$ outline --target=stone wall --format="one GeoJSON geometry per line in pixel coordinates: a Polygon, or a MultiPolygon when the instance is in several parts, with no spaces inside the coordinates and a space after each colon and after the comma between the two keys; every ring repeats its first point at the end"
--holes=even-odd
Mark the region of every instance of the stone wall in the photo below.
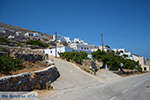
{"type": "Polygon", "coordinates": [[[0,57],[5,55],[9,55],[8,54],[7,52],[0,52],[0,57]]]}
{"type": "Polygon", "coordinates": [[[60,75],[55,66],[56,65],[53,65],[45,69],[40,71],[36,71],[31,73],[27,73],[15,75],[4,77],[0,77],[0,91],[30,91],[36,89],[46,89],[48,84],[56,80],[60,75]]]}
{"type": "Polygon", "coordinates": [[[139,73],[139,71],[138,70],[134,70],[132,71],[111,71],[114,72],[115,74],[122,75],[126,75],[139,73]]]}
{"type": "Polygon", "coordinates": [[[9,48],[11,52],[11,53],[16,54],[16,53],[23,54],[42,54],[43,52],[43,50],[41,49],[34,49],[23,47],[9,47],[9,48]]]}
{"type": "Polygon", "coordinates": [[[99,70],[99,67],[94,61],[90,60],[83,60],[82,63],[82,65],[88,68],[93,69],[96,71],[99,70]]]}
{"type": "Polygon", "coordinates": [[[32,62],[41,61],[45,60],[45,54],[43,54],[43,50],[41,49],[34,49],[22,47],[11,47],[4,45],[6,46],[1,46],[0,44],[0,48],[1,47],[9,49],[11,57],[13,57],[17,59],[21,59],[25,61],[31,61],[32,62]]]}
{"type": "Polygon", "coordinates": [[[26,47],[12,47],[5,45],[0,45],[0,47],[4,47],[9,49],[12,55],[13,54],[17,54],[15,53],[24,54],[43,54],[43,50],[41,49],[33,49],[26,47]]]}
{"type": "Polygon", "coordinates": [[[21,59],[25,61],[32,61],[30,62],[43,61],[45,58],[45,56],[40,54],[15,54],[15,58],[17,59],[21,59]]]}

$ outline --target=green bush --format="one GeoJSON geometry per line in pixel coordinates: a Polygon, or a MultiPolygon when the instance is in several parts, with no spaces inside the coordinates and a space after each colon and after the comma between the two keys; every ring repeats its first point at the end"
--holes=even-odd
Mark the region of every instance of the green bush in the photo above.
{"type": "Polygon", "coordinates": [[[17,43],[17,46],[21,46],[22,48],[23,45],[19,43],[17,43]]]}
{"type": "Polygon", "coordinates": [[[141,66],[138,65],[137,70],[140,72],[142,72],[142,70],[141,66]]]}
{"type": "Polygon", "coordinates": [[[5,56],[0,57],[0,72],[5,73],[9,73],[9,71],[14,71],[19,70],[24,68],[25,67],[21,66],[22,60],[16,59],[13,58],[8,55],[3,55],[5,56]]]}
{"type": "Polygon", "coordinates": [[[0,43],[10,43],[10,41],[9,41],[3,37],[0,36],[0,43]]]}
{"type": "Polygon", "coordinates": [[[91,59],[87,57],[89,55],[87,53],[83,51],[79,52],[75,52],[74,49],[72,52],[68,52],[60,53],[59,54],[62,59],[66,59],[68,61],[72,60],[73,61],[79,64],[81,64],[82,60],[84,59],[88,60],[86,59],[91,59]]]}
{"type": "Polygon", "coordinates": [[[26,44],[36,45],[42,47],[48,47],[50,45],[42,43],[40,40],[29,40],[25,42],[27,43],[26,44]]]}
{"type": "Polygon", "coordinates": [[[125,59],[126,55],[123,56],[125,57],[122,57],[116,54],[112,51],[113,52],[109,52],[107,53],[103,51],[97,50],[98,51],[94,52],[91,53],[95,61],[96,60],[101,61],[108,65],[108,68],[113,69],[113,68],[116,69],[120,68],[122,71],[122,68],[127,69],[136,69],[141,72],[142,70],[142,69],[139,64],[139,63],[133,60],[129,59],[125,59]],[[121,67],[121,65],[119,64],[123,63],[123,67],[121,67]],[[135,66],[138,66],[138,68],[135,68],[135,66]]]}

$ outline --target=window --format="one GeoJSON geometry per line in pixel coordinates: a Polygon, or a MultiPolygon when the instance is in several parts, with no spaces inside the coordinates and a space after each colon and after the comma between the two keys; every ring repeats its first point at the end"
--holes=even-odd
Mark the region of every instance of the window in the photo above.
{"type": "Polygon", "coordinates": [[[49,52],[52,53],[52,51],[49,52]]]}
{"type": "Polygon", "coordinates": [[[88,46],[87,49],[89,49],[88,46]]]}
{"type": "Polygon", "coordinates": [[[45,53],[45,51],[42,52],[45,53]]]}
{"type": "Polygon", "coordinates": [[[83,49],[83,47],[80,48],[83,49]]]}
{"type": "Polygon", "coordinates": [[[83,48],[86,49],[86,48],[87,47],[83,48]]]}

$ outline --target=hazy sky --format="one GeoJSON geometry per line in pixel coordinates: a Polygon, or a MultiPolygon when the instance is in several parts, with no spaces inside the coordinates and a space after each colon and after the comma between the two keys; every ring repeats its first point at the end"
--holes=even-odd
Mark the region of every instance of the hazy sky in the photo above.
{"type": "Polygon", "coordinates": [[[126,50],[138,55],[150,58],[150,0],[0,0],[0,22],[4,23],[18,26],[37,31],[40,31],[52,35],[55,30],[59,35],[66,36],[73,38],[78,37],[84,40],[89,43],[97,46],[101,45],[100,34],[103,33],[104,39],[104,45],[108,45],[112,48],[125,48],[126,50]]]}

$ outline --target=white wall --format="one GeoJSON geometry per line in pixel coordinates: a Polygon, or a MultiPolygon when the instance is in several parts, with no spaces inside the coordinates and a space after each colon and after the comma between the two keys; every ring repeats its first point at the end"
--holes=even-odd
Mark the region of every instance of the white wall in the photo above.
{"type": "MultiPolygon", "coordinates": [[[[70,52],[74,50],[77,52],[84,51],[89,54],[91,54],[93,52],[89,50],[79,50],[68,47],[58,47],[57,50],[57,57],[61,57],[59,55],[60,52],[64,53],[62,52],[70,52]]],[[[51,56],[55,56],[55,48],[51,49],[47,49],[43,50],[43,53],[47,54],[51,56]]]]}
{"type": "Polygon", "coordinates": [[[95,49],[95,46],[93,45],[87,45],[80,43],[74,43],[70,44],[70,47],[78,50],[89,50],[92,51],[90,50],[95,49]]]}
{"type": "MultiPolygon", "coordinates": [[[[64,53],[62,52],[70,52],[74,49],[73,48],[65,47],[58,47],[57,50],[57,57],[61,57],[59,55],[60,52],[64,53]]],[[[46,49],[45,48],[44,53],[50,55],[51,56],[55,56],[55,48],[51,49],[46,49]]]]}

